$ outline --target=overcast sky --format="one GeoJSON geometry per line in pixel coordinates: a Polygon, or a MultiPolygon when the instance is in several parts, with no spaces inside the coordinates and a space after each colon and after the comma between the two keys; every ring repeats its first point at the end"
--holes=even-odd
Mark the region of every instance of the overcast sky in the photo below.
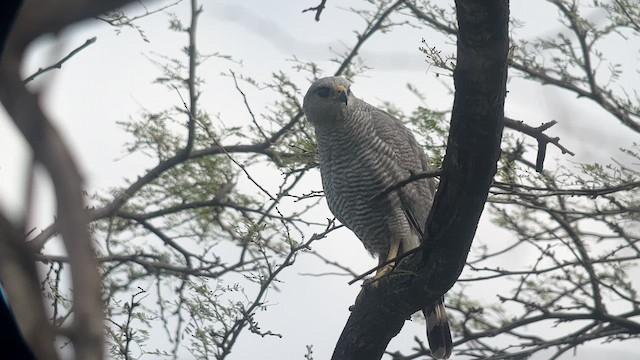
{"type": "MultiPolygon", "coordinates": [[[[143,109],[163,109],[180,101],[176,94],[151,83],[160,72],[149,60],[159,54],[175,56],[186,43],[186,35],[169,32],[167,15],[159,14],[138,22],[150,42],[145,42],[136,31],[127,28],[119,34],[102,21],[90,20],[65,31],[58,37],[42,39],[31,49],[24,76],[52,63],[95,35],[97,41],[58,69],[31,84],[42,91],[45,109],[74,150],[91,192],[123,184],[125,179],[142,175],[153,163],[142,156],[125,156],[124,144],[128,139],[116,122],[138,117],[143,109]]],[[[329,1],[320,22],[314,22],[312,14],[300,12],[320,1],[245,1],[205,1],[198,41],[201,53],[218,53],[231,55],[242,63],[216,59],[208,60],[198,71],[207,81],[201,103],[210,113],[218,113],[226,126],[251,123],[230,79],[217,75],[230,69],[264,82],[278,69],[290,72],[292,56],[321,64],[328,75],[336,69],[328,60],[355,42],[354,30],[361,30],[365,24],[359,17],[339,7],[358,6],[360,1],[329,1]]],[[[319,262],[304,258],[294,271],[286,271],[282,278],[281,293],[271,292],[269,296],[270,310],[257,316],[263,327],[282,334],[284,338],[261,338],[246,331],[234,349],[231,359],[302,359],[307,344],[313,344],[316,359],[328,359],[348,315],[348,308],[359,290],[358,285],[348,286],[346,277],[304,277],[297,274],[318,271],[319,262]]],[[[509,85],[506,114],[534,126],[555,119],[560,123],[550,133],[561,137],[562,143],[577,154],[573,159],[563,155],[554,147],[549,147],[547,166],[553,166],[554,158],[566,165],[572,162],[608,162],[619,146],[630,146],[638,137],[610,119],[605,125],[599,119],[605,113],[584,101],[576,108],[573,96],[557,90],[529,84],[514,78],[509,85]]],[[[419,102],[405,87],[410,81],[425,93],[429,106],[444,110],[450,108],[453,99],[444,85],[451,85],[446,76],[436,76],[440,71],[429,68],[418,50],[423,37],[446,52],[454,52],[454,47],[437,38],[429,30],[404,27],[388,34],[379,35],[363,48],[361,55],[371,70],[357,79],[352,88],[356,95],[373,104],[389,101],[406,110],[414,108],[419,102]]],[[[28,150],[4,112],[0,108],[0,208],[17,215],[23,210],[25,167],[28,161],[28,150]]],[[[377,262],[367,255],[359,241],[346,229],[340,229],[316,246],[333,259],[360,271],[370,268],[377,262]]],[[[556,33],[555,13],[544,6],[529,7],[517,0],[512,2],[512,16],[534,23],[519,31],[527,36],[556,33]]],[[[635,346],[614,344],[596,348],[594,344],[579,348],[577,359],[602,359],[606,353],[618,359],[629,359],[640,355],[636,342],[635,346]]],[[[38,182],[37,207],[31,224],[41,229],[49,225],[54,215],[51,190],[47,180],[41,177],[38,182]]],[[[391,349],[411,347],[414,335],[425,339],[424,324],[408,322],[401,334],[392,342],[391,349]]],[[[483,221],[478,231],[478,238],[496,238],[510,236],[483,221]]],[[[272,100],[260,92],[246,89],[250,100],[257,109],[272,100]]],[[[187,23],[188,3],[171,8],[187,23]]],[[[623,58],[630,63],[637,64],[637,51],[623,58]]],[[[305,87],[304,75],[293,75],[300,87],[305,87]]],[[[318,173],[308,186],[319,188],[320,178],[318,173]]],[[[634,85],[637,80],[637,73],[626,82],[634,85]]],[[[323,218],[332,217],[323,205],[323,218]]]]}

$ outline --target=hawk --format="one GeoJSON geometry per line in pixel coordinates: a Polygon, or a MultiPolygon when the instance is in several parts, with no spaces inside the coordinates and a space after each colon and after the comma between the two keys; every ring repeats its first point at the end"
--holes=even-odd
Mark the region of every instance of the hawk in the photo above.
{"type": "MultiPolygon", "coordinates": [[[[303,108],[305,115],[315,129],[323,188],[329,208],[338,220],[355,233],[369,253],[378,257],[379,265],[419,246],[436,188],[435,179],[421,179],[410,183],[377,200],[383,190],[404,180],[412,174],[430,170],[427,157],[409,129],[393,116],[357,98],[350,90],[350,83],[342,77],[326,77],[314,82],[304,97],[303,108]]],[[[440,359],[447,359],[452,353],[452,338],[442,299],[422,310],[427,321],[427,335],[432,355],[440,359]]],[[[376,275],[377,279],[391,268],[383,267],[376,275]]]]}

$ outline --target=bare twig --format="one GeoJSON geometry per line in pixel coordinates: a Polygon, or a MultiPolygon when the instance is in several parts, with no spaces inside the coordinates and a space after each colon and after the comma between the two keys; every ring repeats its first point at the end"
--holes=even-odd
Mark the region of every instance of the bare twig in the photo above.
{"type": "Polygon", "coordinates": [[[442,175],[442,170],[435,171],[428,171],[412,174],[405,179],[393,185],[389,186],[379,193],[373,196],[368,202],[374,202],[379,200],[383,198],[390,193],[403,187],[410,183],[421,179],[425,179],[429,178],[438,177],[442,175]]]}
{"type": "Polygon", "coordinates": [[[303,10],[302,13],[304,13],[310,11],[314,11],[316,12],[315,17],[315,21],[319,21],[320,20],[320,16],[324,9],[326,4],[327,0],[321,0],[320,4],[314,7],[311,7],[303,10]]]}
{"type": "MultiPolygon", "coordinates": [[[[130,25],[134,22],[145,17],[161,12],[182,2],[182,0],[177,0],[177,1],[154,10],[149,10],[144,6],[145,10],[143,14],[135,16],[130,18],[126,17],[114,19],[109,19],[101,16],[97,16],[96,19],[103,21],[113,26],[125,26],[130,25]]],[[[144,5],[142,2],[139,3],[144,5]]]]}
{"type": "Polygon", "coordinates": [[[347,68],[347,67],[357,55],[361,47],[371,36],[382,28],[383,24],[388,18],[403,2],[403,0],[398,0],[390,6],[383,10],[379,8],[379,14],[367,24],[368,26],[362,34],[358,34],[357,38],[357,42],[349,52],[342,64],[336,71],[334,75],[338,76],[343,74],[347,68]]]}
{"type": "Polygon", "coordinates": [[[547,187],[531,186],[519,184],[494,181],[493,186],[497,188],[509,191],[508,193],[496,192],[495,195],[510,194],[514,194],[515,189],[521,189],[530,193],[522,195],[532,195],[536,197],[542,197],[562,195],[575,196],[587,196],[593,198],[609,194],[617,193],[623,191],[630,191],[640,187],[640,181],[636,181],[617,185],[600,188],[577,188],[573,189],[561,188],[555,189],[547,187]]]}
{"type": "MultiPolygon", "coordinates": [[[[348,282],[349,286],[356,282],[363,279],[367,276],[378,270],[383,268],[391,264],[395,264],[394,267],[404,258],[408,257],[408,256],[421,251],[425,248],[425,243],[423,243],[418,247],[403,253],[376,266],[357,276],[353,279],[348,282]]],[[[392,270],[389,273],[385,274],[385,277],[393,274],[392,270]]],[[[383,278],[380,278],[375,280],[378,281],[383,278]]]]}
{"type": "Polygon", "coordinates": [[[90,45],[96,42],[97,38],[93,37],[85,41],[85,43],[73,50],[67,55],[59,61],[52,65],[45,68],[39,68],[36,72],[25,79],[22,83],[26,84],[33,80],[44,73],[54,69],[61,69],[63,64],[78,53],[90,45]]]}
{"type": "Polygon", "coordinates": [[[236,90],[241,94],[245,107],[249,113],[253,123],[260,134],[264,140],[268,140],[269,138],[264,132],[257,122],[256,118],[253,112],[249,103],[246,95],[239,86],[236,76],[235,72],[231,70],[229,70],[232,76],[236,90]]]}
{"type": "Polygon", "coordinates": [[[538,149],[535,170],[540,173],[543,169],[544,161],[546,154],[546,147],[548,143],[550,143],[556,146],[561,150],[563,154],[575,155],[574,153],[563,146],[559,144],[559,137],[552,138],[543,133],[546,130],[557,123],[555,120],[545,123],[536,128],[528,126],[524,122],[505,117],[504,121],[506,127],[516,130],[536,138],[538,145],[538,149]]]}

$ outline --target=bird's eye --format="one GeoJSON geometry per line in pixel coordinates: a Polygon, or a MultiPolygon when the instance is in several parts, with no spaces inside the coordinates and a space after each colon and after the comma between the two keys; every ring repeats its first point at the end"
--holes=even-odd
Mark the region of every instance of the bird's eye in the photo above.
{"type": "Polygon", "coordinates": [[[317,94],[322,98],[327,98],[330,94],[330,90],[329,88],[325,86],[322,86],[317,89],[317,94]]]}

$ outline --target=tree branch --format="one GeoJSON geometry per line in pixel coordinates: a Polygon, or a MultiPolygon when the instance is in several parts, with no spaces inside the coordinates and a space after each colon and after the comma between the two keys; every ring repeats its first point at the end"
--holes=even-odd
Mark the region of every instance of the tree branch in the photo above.
{"type": "Polygon", "coordinates": [[[393,191],[403,187],[414,181],[428,178],[437,177],[442,175],[442,171],[427,171],[409,175],[410,176],[403,180],[386,188],[381,192],[377,194],[368,201],[373,202],[381,199],[393,191]]]}
{"type": "Polygon", "coordinates": [[[559,137],[551,138],[543,132],[558,123],[554,120],[543,124],[538,127],[533,127],[526,125],[523,121],[515,120],[511,118],[505,117],[504,122],[505,127],[513,129],[535,138],[538,142],[538,151],[535,169],[540,173],[543,169],[544,161],[546,154],[546,147],[549,142],[561,150],[563,154],[575,155],[574,153],[563,146],[559,144],[559,137]]]}
{"type": "Polygon", "coordinates": [[[63,64],[85,48],[92,44],[96,42],[97,38],[93,37],[86,40],[85,43],[70,52],[70,53],[54,64],[47,67],[38,69],[35,73],[31,75],[23,81],[24,85],[28,83],[44,73],[54,69],[61,69],[63,64]]]}
{"type": "Polygon", "coordinates": [[[320,16],[323,11],[325,8],[327,0],[321,0],[320,4],[314,7],[307,8],[302,11],[302,13],[304,13],[310,11],[314,11],[316,12],[315,17],[315,21],[320,21],[320,16]]]}

